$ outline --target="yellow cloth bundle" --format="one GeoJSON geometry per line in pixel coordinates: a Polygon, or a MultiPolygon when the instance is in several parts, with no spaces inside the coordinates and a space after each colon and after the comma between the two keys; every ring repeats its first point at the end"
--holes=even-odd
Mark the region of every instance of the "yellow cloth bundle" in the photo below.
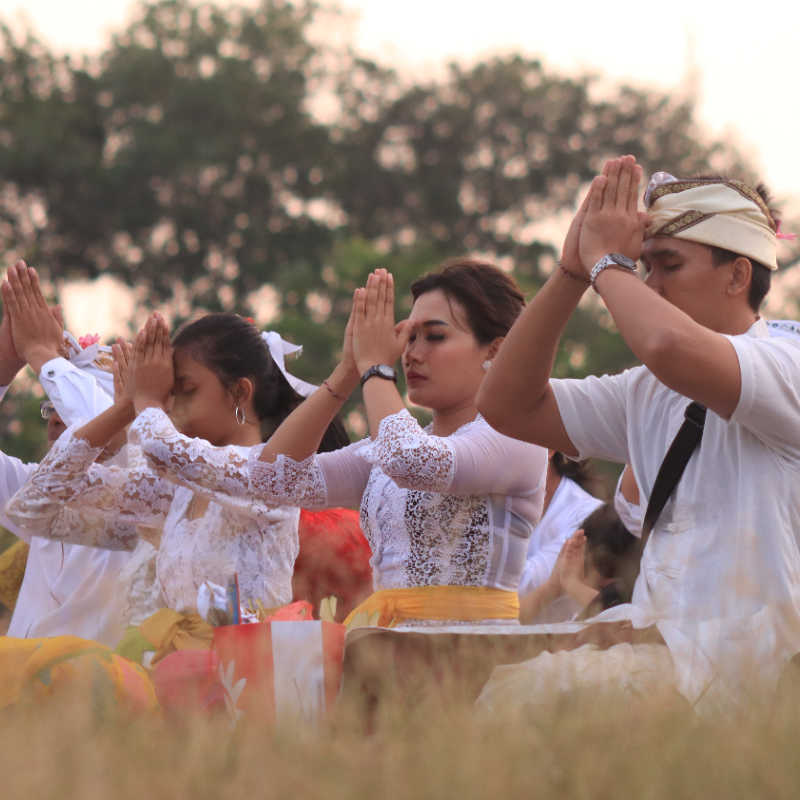
{"type": "Polygon", "coordinates": [[[158,710],[159,706],[154,689],[146,670],[98,643],[71,636],[59,636],[47,638],[23,639],[0,637],[0,709],[25,701],[36,702],[55,697],[78,696],[82,693],[84,700],[95,705],[101,699],[124,711],[135,712],[150,712],[158,710]]]}
{"type": "Polygon", "coordinates": [[[352,611],[344,621],[345,625],[351,626],[363,619],[371,625],[374,618],[378,626],[387,627],[411,619],[477,621],[492,619],[517,619],[519,614],[519,600],[516,592],[486,587],[444,585],[380,590],[371,595],[352,611]]]}

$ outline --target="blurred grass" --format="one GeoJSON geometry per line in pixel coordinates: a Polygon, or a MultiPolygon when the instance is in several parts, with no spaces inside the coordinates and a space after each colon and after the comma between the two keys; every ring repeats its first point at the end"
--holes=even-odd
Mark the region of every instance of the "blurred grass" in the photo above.
{"type": "Polygon", "coordinates": [[[665,706],[650,699],[564,697],[546,713],[479,720],[469,704],[438,703],[435,692],[419,704],[383,703],[369,734],[354,708],[345,704],[319,729],[275,727],[249,722],[232,731],[226,718],[195,717],[177,722],[158,719],[99,720],[87,706],[78,703],[40,706],[3,711],[0,726],[0,764],[3,798],[115,798],[290,798],[397,798],[647,798],[795,798],[800,784],[798,692],[792,685],[774,707],[754,710],[744,719],[724,722],[698,719],[684,704],[665,706]]]}

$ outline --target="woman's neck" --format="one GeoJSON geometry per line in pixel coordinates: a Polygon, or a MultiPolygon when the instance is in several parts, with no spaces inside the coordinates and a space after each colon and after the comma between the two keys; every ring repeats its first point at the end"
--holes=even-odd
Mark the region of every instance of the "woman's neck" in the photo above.
{"type": "Polygon", "coordinates": [[[245,424],[236,428],[228,439],[223,445],[232,445],[248,447],[254,446],[262,443],[260,426],[249,424],[245,424]]]}
{"type": "Polygon", "coordinates": [[[478,413],[473,397],[469,402],[447,409],[433,409],[433,418],[432,433],[437,436],[449,436],[465,424],[474,420],[478,413]]]}

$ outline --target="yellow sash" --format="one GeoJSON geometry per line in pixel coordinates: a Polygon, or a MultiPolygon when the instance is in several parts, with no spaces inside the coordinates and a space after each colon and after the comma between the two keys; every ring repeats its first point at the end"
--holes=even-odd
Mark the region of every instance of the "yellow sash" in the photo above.
{"type": "Polygon", "coordinates": [[[444,585],[382,590],[373,593],[351,612],[343,623],[349,626],[353,621],[360,622],[362,618],[370,622],[377,613],[377,625],[384,627],[389,627],[404,620],[414,619],[476,621],[491,619],[517,619],[519,614],[519,600],[516,592],[484,587],[444,585]]]}

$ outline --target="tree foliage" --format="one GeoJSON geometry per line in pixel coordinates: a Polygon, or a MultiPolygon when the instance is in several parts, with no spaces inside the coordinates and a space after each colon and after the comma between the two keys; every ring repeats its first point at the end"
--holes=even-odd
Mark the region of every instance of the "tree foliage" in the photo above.
{"type": "MultiPolygon", "coordinates": [[[[512,271],[528,293],[535,292],[555,265],[557,241],[581,191],[608,155],[631,152],[648,168],[664,168],[681,175],[720,169],[749,177],[737,152],[699,130],[690,98],[628,86],[609,86],[595,75],[564,76],[546,69],[539,60],[512,55],[468,66],[451,64],[441,77],[414,81],[375,61],[326,43],[311,31],[324,9],[310,1],[262,0],[257,7],[185,0],[155,0],[138,5],[129,24],[95,58],[53,54],[30,32],[21,36],[0,25],[0,248],[13,257],[24,256],[55,278],[115,275],[154,302],[170,303],[177,320],[199,309],[233,309],[266,320],[307,349],[296,370],[311,380],[323,377],[338,352],[352,292],[374,265],[386,265],[397,275],[401,313],[408,308],[407,287],[413,279],[446,258],[472,252],[491,258],[512,271]]],[[[632,358],[596,302],[588,301],[571,320],[556,367],[561,375],[620,369],[632,358]]]]}

